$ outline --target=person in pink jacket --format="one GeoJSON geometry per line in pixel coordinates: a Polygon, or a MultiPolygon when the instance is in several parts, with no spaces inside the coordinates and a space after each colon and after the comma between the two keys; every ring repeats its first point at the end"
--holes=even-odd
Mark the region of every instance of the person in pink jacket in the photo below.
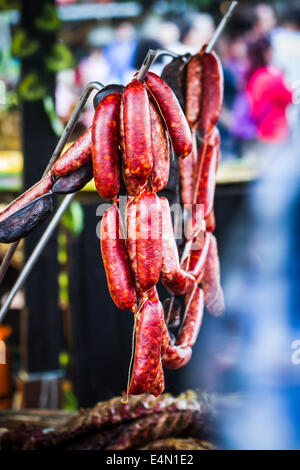
{"type": "Polygon", "coordinates": [[[251,118],[255,124],[257,129],[257,137],[260,141],[268,143],[281,143],[285,141],[289,134],[289,129],[286,111],[288,106],[292,103],[292,92],[285,83],[283,75],[280,70],[270,65],[272,58],[272,48],[270,40],[266,37],[261,37],[248,45],[249,69],[248,82],[246,88],[249,103],[251,118]]]}

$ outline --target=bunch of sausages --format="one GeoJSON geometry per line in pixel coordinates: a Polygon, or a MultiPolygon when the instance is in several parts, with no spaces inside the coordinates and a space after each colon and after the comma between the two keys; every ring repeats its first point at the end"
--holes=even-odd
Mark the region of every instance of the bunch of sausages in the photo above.
{"type": "Polygon", "coordinates": [[[215,188],[215,178],[220,151],[220,138],[216,125],[221,111],[223,94],[222,71],[219,60],[214,53],[206,54],[205,48],[193,57],[175,59],[164,70],[162,78],[149,71],[142,82],[135,76],[127,86],[109,85],[100,92],[92,125],[54,164],[48,175],[9,206],[0,215],[0,241],[9,243],[25,236],[44,220],[52,211],[52,194],[77,192],[94,176],[96,188],[100,196],[113,202],[101,220],[101,250],[110,294],[117,307],[134,312],[135,351],[128,393],[134,395],[145,393],[160,395],[164,389],[163,366],[173,369],[181,368],[190,360],[202,321],[204,303],[211,314],[220,315],[224,310],[224,301],[220,281],[219,263],[216,240],[212,233],[215,227],[213,207],[215,188]],[[168,184],[170,160],[174,154],[180,158],[181,201],[187,208],[189,229],[184,250],[180,260],[174,233],[168,199],[156,195],[168,184]],[[124,224],[117,204],[122,179],[125,184],[128,197],[124,224]],[[163,307],[159,299],[156,286],[160,279],[172,296],[163,307]],[[172,332],[180,314],[175,296],[183,296],[184,312],[177,335],[172,332]],[[193,210],[199,204],[204,209],[205,227],[193,210]]]}

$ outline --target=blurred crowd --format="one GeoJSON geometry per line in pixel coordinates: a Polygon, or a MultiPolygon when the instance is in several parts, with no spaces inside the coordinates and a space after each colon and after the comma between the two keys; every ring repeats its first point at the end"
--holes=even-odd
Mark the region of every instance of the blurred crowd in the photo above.
{"type": "MultiPolygon", "coordinates": [[[[278,17],[271,5],[262,3],[255,6],[246,4],[239,6],[225,32],[217,44],[217,50],[223,63],[225,79],[225,106],[220,125],[222,136],[223,158],[254,158],[258,154],[271,155],[273,147],[285,143],[297,128],[299,119],[299,111],[297,106],[290,106],[293,102],[293,88],[296,95],[299,87],[300,71],[300,7],[295,9],[288,8],[278,17]]],[[[76,70],[62,72],[58,77],[57,100],[57,110],[60,117],[67,118],[77,99],[78,93],[88,82],[96,79],[103,83],[127,83],[141,64],[149,48],[165,48],[177,53],[196,53],[211,38],[215,30],[215,23],[213,17],[206,13],[194,12],[178,17],[162,19],[147,17],[142,25],[138,27],[127,21],[122,21],[115,25],[113,32],[105,45],[101,45],[101,25],[90,32],[87,39],[89,49],[77,51],[78,63],[76,70]]],[[[152,67],[153,72],[160,73],[163,67],[170,59],[164,58],[152,67]]],[[[92,114],[92,110],[84,116],[85,126],[89,125],[92,114]]]]}

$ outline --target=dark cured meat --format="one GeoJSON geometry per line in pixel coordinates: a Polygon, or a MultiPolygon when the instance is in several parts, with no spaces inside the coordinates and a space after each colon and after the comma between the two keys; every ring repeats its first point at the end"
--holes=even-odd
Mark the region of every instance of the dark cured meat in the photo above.
{"type": "Polygon", "coordinates": [[[180,105],[183,110],[185,109],[185,98],[184,94],[185,78],[186,62],[180,58],[174,58],[169,64],[164,67],[161,77],[169,86],[173,91],[180,105]]]}
{"type": "Polygon", "coordinates": [[[49,173],[37,183],[20,196],[6,207],[0,214],[0,223],[6,219],[14,213],[18,211],[23,208],[27,204],[40,196],[45,194],[50,191],[53,186],[54,182],[54,178],[49,173]]]}
{"type": "Polygon", "coordinates": [[[61,177],[55,182],[51,191],[54,193],[63,194],[68,194],[76,192],[80,190],[93,178],[93,174],[92,163],[90,160],[89,162],[74,172],[67,176],[61,177]]]}
{"type": "Polygon", "coordinates": [[[29,203],[19,210],[1,222],[0,223],[0,243],[11,243],[25,237],[46,220],[53,211],[52,200],[52,194],[46,194],[29,203]]]}

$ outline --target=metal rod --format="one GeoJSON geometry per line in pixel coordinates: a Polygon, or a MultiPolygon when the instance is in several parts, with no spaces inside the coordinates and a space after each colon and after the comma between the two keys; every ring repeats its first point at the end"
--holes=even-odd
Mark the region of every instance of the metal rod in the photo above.
{"type": "MultiPolygon", "coordinates": [[[[105,86],[99,82],[94,81],[89,83],[81,95],[77,104],[57,144],[48,163],[42,176],[43,177],[46,175],[60,155],[69,137],[72,132],[77,121],[92,91],[97,90],[99,91],[105,86]]],[[[0,285],[1,285],[10,264],[12,258],[21,240],[18,240],[10,245],[2,261],[0,268],[0,285]]]]}
{"type": "Polygon", "coordinates": [[[143,82],[144,79],[151,66],[154,62],[156,58],[157,54],[157,50],[150,49],[147,54],[139,71],[136,78],[140,81],[143,82]]]}
{"type": "Polygon", "coordinates": [[[215,45],[226,26],[239,2],[237,1],[232,1],[226,13],[223,17],[216,30],[212,38],[207,46],[206,51],[208,53],[210,53],[213,49],[215,45]]]}
{"type": "Polygon", "coordinates": [[[28,276],[32,270],[39,257],[49,240],[57,226],[63,214],[71,202],[75,195],[74,193],[66,196],[63,200],[59,207],[39,241],[32,253],[28,259],[19,276],[11,290],[2,307],[0,311],[0,324],[1,324],[9,308],[11,303],[19,289],[20,289],[26,280],[28,276]]]}

